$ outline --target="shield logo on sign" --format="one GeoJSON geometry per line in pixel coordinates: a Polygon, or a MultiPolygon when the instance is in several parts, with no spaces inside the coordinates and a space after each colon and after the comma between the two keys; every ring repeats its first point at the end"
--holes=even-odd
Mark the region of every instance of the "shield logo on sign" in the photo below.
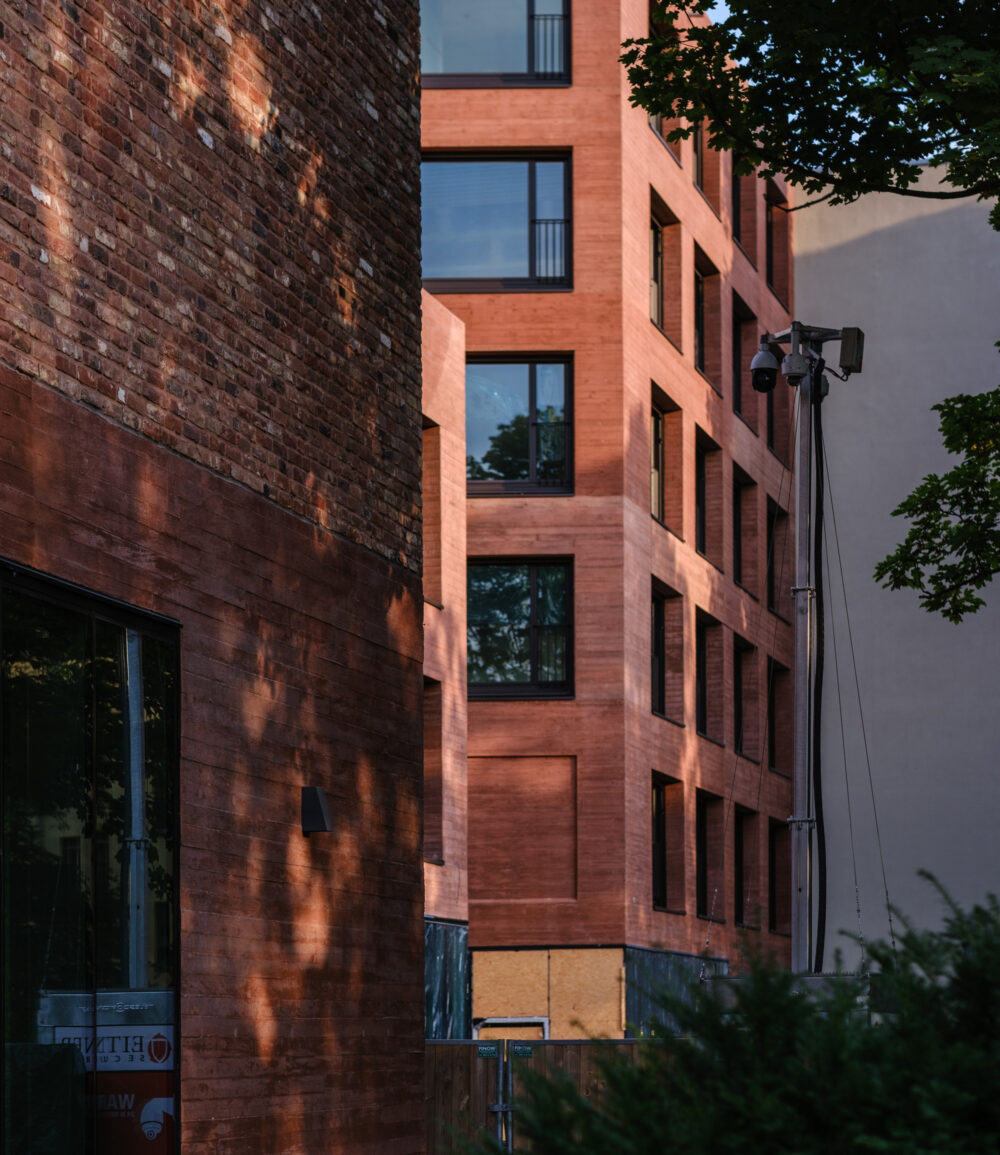
{"type": "Polygon", "coordinates": [[[172,1050],[170,1042],[162,1033],[158,1033],[150,1039],[147,1045],[147,1055],[150,1061],[154,1063],[161,1064],[168,1060],[172,1050]]]}

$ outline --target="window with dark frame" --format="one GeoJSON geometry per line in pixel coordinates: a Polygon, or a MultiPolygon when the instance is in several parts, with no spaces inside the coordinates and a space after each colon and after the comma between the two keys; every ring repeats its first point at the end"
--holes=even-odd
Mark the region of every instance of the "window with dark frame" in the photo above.
{"type": "Polygon", "coordinates": [[[506,0],[501,5],[492,0],[420,0],[422,86],[427,87],[490,87],[563,85],[569,83],[569,24],[566,0],[506,0]]]}
{"type": "Polygon", "coordinates": [[[650,236],[649,240],[650,320],[679,350],[684,346],[683,321],[679,288],[682,263],[682,239],[679,221],[654,190],[650,188],[650,236]]]}
{"type": "Polygon", "coordinates": [[[756,335],[757,325],[753,313],[737,294],[732,293],[731,333],[731,389],[733,410],[753,429],[757,429],[758,394],[751,389],[749,364],[756,346],[756,335]]]}
{"type": "Polygon", "coordinates": [[[757,597],[758,568],[757,559],[757,529],[756,486],[752,478],[734,462],[733,467],[732,510],[733,581],[753,596],[757,597]]]}
{"type": "Polygon", "coordinates": [[[791,867],[791,837],[788,824],[771,818],[768,824],[768,847],[769,929],[772,933],[787,935],[791,934],[791,900],[792,890],[791,867]]]}
{"type": "Polygon", "coordinates": [[[789,231],[787,201],[783,193],[773,181],[768,181],[765,193],[765,274],[767,284],[782,302],[787,302],[789,294],[789,276],[790,270],[789,231]]]}
{"type": "Polygon", "coordinates": [[[682,456],[683,423],[680,408],[652,381],[651,387],[650,436],[650,512],[653,517],[676,534],[680,535],[683,518],[683,497],[682,472],[679,467],[682,456]]]}
{"type": "Polygon", "coordinates": [[[767,536],[766,603],[768,609],[786,620],[791,620],[791,558],[789,521],[787,513],[768,497],[767,508],[767,536]]]}
{"type": "Polygon", "coordinates": [[[655,909],[681,914],[685,913],[685,849],[683,804],[683,783],[654,772],[652,776],[651,805],[652,829],[651,847],[652,853],[652,904],[655,909]]]}
{"type": "Polygon", "coordinates": [[[175,1141],[179,911],[177,880],[179,739],[179,627],[175,624],[7,565],[0,569],[0,672],[3,700],[0,811],[7,817],[0,835],[0,952],[0,999],[5,1045],[3,1080],[10,1092],[0,1118],[0,1147],[26,1151],[32,1137],[47,1150],[113,1150],[120,1130],[85,1089],[98,1031],[141,1040],[141,1051],[154,1055],[164,1150],[175,1141]],[[50,1149],[38,1124],[52,1115],[54,1095],[61,1111],[50,1149]]]}
{"type": "Polygon", "coordinates": [[[564,560],[508,559],[471,560],[467,565],[468,673],[469,697],[567,697],[572,695],[572,563],[564,560]]]}
{"type": "Polygon", "coordinates": [[[736,752],[743,757],[756,761],[760,758],[759,716],[757,650],[750,642],[738,635],[733,634],[733,693],[734,715],[734,740],[736,752]]]}
{"type": "Polygon", "coordinates": [[[706,791],[698,790],[696,796],[696,905],[698,917],[718,922],[725,922],[723,899],[724,873],[724,847],[723,843],[724,809],[723,799],[706,791]]]}
{"type": "Polygon", "coordinates": [[[695,549],[720,570],[723,564],[722,469],[722,454],[720,448],[700,427],[696,427],[695,450],[695,549]]]}
{"type": "Polygon", "coordinates": [[[437,292],[532,291],[563,290],[571,287],[571,222],[570,168],[568,156],[556,154],[426,154],[422,166],[422,273],[426,289],[437,292]]]}
{"type": "Polygon", "coordinates": [[[651,712],[683,725],[683,601],[675,591],[653,578],[651,604],[651,712]]]}
{"type": "Polygon", "coordinates": [[[692,180],[699,189],[705,189],[705,140],[704,127],[701,123],[695,126],[691,137],[692,143],[693,163],[692,180]]]}
{"type": "Polygon", "coordinates": [[[767,664],[767,757],[769,770],[789,778],[792,772],[793,706],[791,675],[789,669],[770,657],[767,664]]]}
{"type": "Polygon", "coordinates": [[[705,299],[705,276],[697,266],[694,271],[694,357],[695,367],[704,374],[706,365],[705,299]]]}
{"type": "Polygon", "coordinates": [[[472,495],[572,492],[571,433],[571,363],[568,358],[517,358],[470,358],[466,368],[466,431],[468,492],[472,495]]]}
{"type": "Polygon", "coordinates": [[[722,390],[721,332],[721,279],[715,266],[708,257],[699,247],[695,245],[694,290],[694,336],[693,353],[695,366],[718,393],[722,390]]]}
{"type": "Polygon", "coordinates": [[[695,709],[697,733],[721,745],[724,741],[723,726],[723,676],[722,627],[716,619],[699,609],[696,613],[695,660],[695,709]]]}
{"type": "Polygon", "coordinates": [[[650,224],[650,318],[657,327],[663,328],[663,227],[656,218],[652,216],[650,224]]]}
{"type": "Polygon", "coordinates": [[[752,810],[737,804],[734,815],[734,923],[738,926],[753,929],[759,927],[758,862],[758,814],[752,810]]]}

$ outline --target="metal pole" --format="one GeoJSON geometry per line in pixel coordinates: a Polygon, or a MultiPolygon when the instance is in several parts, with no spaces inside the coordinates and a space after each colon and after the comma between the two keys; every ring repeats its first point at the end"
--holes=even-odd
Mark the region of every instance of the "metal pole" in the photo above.
{"type": "MultiPolygon", "coordinates": [[[[808,374],[798,386],[799,407],[796,440],[795,476],[796,488],[795,515],[796,571],[794,593],[794,709],[793,810],[791,823],[792,895],[791,924],[791,964],[793,973],[806,973],[810,966],[809,868],[810,847],[809,796],[809,695],[811,655],[810,651],[812,604],[810,569],[811,395],[808,374]]],[[[797,345],[793,335],[793,351],[798,352],[797,345]]]]}

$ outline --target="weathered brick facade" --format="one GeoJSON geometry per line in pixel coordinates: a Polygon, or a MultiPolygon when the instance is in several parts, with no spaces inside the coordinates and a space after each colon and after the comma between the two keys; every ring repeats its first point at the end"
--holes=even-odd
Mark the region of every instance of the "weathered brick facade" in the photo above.
{"type": "Polygon", "coordinates": [[[381,554],[417,570],[418,461],[411,447],[419,426],[417,192],[416,5],[398,0],[345,5],[306,3],[15,3],[5,5],[0,113],[0,275],[4,356],[10,365],[152,439],[381,554]]]}
{"type": "Polygon", "coordinates": [[[179,882],[181,895],[180,1130],[183,1151],[216,1153],[348,1152],[375,1155],[422,1151],[421,617],[417,5],[409,0],[280,3],[111,0],[8,0],[0,17],[0,556],[180,622],[181,718],[179,882]],[[304,839],[298,826],[300,785],[325,787],[335,832],[304,839]]]}

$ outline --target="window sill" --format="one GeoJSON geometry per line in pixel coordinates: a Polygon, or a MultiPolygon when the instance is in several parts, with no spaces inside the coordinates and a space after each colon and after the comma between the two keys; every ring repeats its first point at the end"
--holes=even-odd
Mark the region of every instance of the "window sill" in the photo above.
{"type": "Polygon", "coordinates": [[[720,748],[725,749],[725,741],[715,738],[700,730],[697,730],[697,736],[720,748]]]}
{"type": "Polygon", "coordinates": [[[767,448],[773,457],[781,464],[784,469],[789,470],[791,467],[789,463],[776,449],[773,445],[768,444],[767,448]]]}
{"type": "Polygon", "coordinates": [[[788,313],[788,305],[778,292],[774,285],[768,282],[767,287],[774,298],[781,306],[784,311],[788,313]]]}
{"type": "Polygon", "coordinates": [[[693,186],[709,208],[717,218],[721,221],[721,212],[709,195],[702,186],[692,181],[693,186]]]}
{"type": "Polygon", "coordinates": [[[678,353],[683,355],[683,351],[679,343],[675,341],[663,327],[663,326],[650,316],[650,323],[668,342],[678,353]]]}
{"type": "Polygon", "coordinates": [[[675,151],[672,143],[667,141],[647,119],[647,123],[650,130],[663,146],[679,168],[683,168],[682,161],[675,151]]]}
{"type": "Polygon", "coordinates": [[[714,560],[702,549],[696,548],[696,554],[704,560],[720,573],[724,573],[725,572],[722,565],[714,560]]]}
{"type": "Polygon", "coordinates": [[[786,625],[792,625],[792,619],[781,612],[772,605],[768,605],[767,608],[770,613],[786,625]]]}
{"type": "Polygon", "coordinates": [[[741,749],[737,748],[735,751],[736,755],[743,760],[757,766],[761,765],[761,758],[745,752],[741,749]]]}
{"type": "Polygon", "coordinates": [[[752,924],[735,920],[734,926],[742,930],[758,932],[762,929],[760,924],[752,924]]]}
{"type": "Polygon", "coordinates": [[[700,912],[697,916],[699,920],[725,926],[726,918],[719,916],[711,916],[700,912]]]}
{"type": "Polygon", "coordinates": [[[422,281],[423,287],[429,292],[435,295],[450,294],[528,293],[571,292],[573,287],[570,277],[550,281],[534,280],[530,278],[467,278],[463,279],[427,278],[422,281]]]}
{"type": "Polygon", "coordinates": [[[787,780],[791,780],[793,776],[791,771],[787,771],[773,766],[768,766],[769,772],[781,777],[787,780]]]}
{"type": "Polygon", "coordinates": [[[676,719],[665,713],[652,708],[651,712],[653,716],[674,726],[682,729],[686,728],[685,723],[676,719]]]}
{"type": "Polygon", "coordinates": [[[696,370],[702,378],[720,398],[723,396],[723,391],[721,385],[717,384],[701,367],[695,366],[696,370]]]}
{"type": "Polygon", "coordinates": [[[755,602],[759,602],[759,596],[756,594],[738,579],[734,578],[734,584],[738,588],[755,602]]]}
{"type": "Polygon", "coordinates": [[[500,482],[495,488],[490,482],[483,483],[469,482],[467,486],[467,498],[497,497],[501,498],[512,497],[546,497],[550,496],[561,497],[574,495],[574,489],[563,485],[555,486],[536,486],[520,488],[504,488],[500,482]]]}
{"type": "Polygon", "coordinates": [[[568,73],[562,73],[550,77],[542,74],[521,73],[497,74],[478,73],[456,74],[435,73],[421,75],[421,87],[425,89],[459,89],[474,88],[497,89],[522,88],[571,88],[571,80],[568,73]]]}
{"type": "Polygon", "coordinates": [[[671,908],[663,905],[658,905],[654,903],[652,908],[655,912],[681,916],[686,916],[686,909],[671,908]]]}
{"type": "Polygon", "coordinates": [[[791,931],[777,930],[769,927],[769,933],[779,937],[791,939],[791,931]]]}
{"type": "Polygon", "coordinates": [[[526,685],[522,687],[484,686],[468,687],[468,701],[481,701],[485,700],[496,701],[553,700],[572,700],[575,696],[573,689],[557,689],[549,690],[533,685],[526,685]]]}
{"type": "Polygon", "coordinates": [[[445,861],[443,857],[437,857],[423,856],[423,862],[430,865],[441,866],[445,865],[445,861]]]}
{"type": "Polygon", "coordinates": [[[660,518],[651,513],[651,517],[654,522],[663,529],[682,542],[685,541],[684,536],[660,518]]]}
{"type": "Polygon", "coordinates": [[[741,411],[734,409],[733,412],[736,417],[752,432],[755,437],[759,437],[759,432],[741,411]]]}
{"type": "Polygon", "coordinates": [[[757,270],[758,267],[757,262],[750,254],[741,241],[741,240],[734,236],[732,239],[737,248],[745,257],[753,269],[757,270]]]}

